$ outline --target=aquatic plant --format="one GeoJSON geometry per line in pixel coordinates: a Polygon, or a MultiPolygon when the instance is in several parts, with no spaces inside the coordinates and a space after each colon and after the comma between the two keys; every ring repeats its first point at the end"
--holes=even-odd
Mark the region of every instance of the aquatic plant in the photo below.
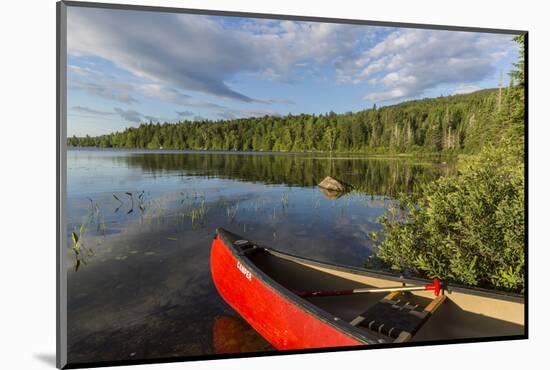
{"type": "Polygon", "coordinates": [[[129,196],[131,201],[131,207],[129,211],[126,213],[128,214],[132,213],[134,209],[134,201],[133,194],[130,192],[125,192],[125,194],[129,196]]]}
{"type": "Polygon", "coordinates": [[[239,210],[239,206],[240,202],[238,199],[235,203],[226,207],[226,213],[230,224],[231,223],[232,223],[236,216],[239,210]]]}
{"type": "Polygon", "coordinates": [[[79,271],[78,270],[81,264],[84,260],[85,255],[84,254],[85,250],[83,241],[90,221],[90,217],[88,217],[86,222],[82,223],[78,229],[79,231],[73,230],[71,234],[73,244],[72,249],[75,254],[75,271],[79,271]]]}
{"type": "Polygon", "coordinates": [[[115,199],[119,202],[119,206],[115,209],[114,213],[117,213],[119,210],[124,204],[124,202],[118,197],[117,196],[117,195],[113,193],[114,194],[112,194],[115,199]]]}
{"type": "Polygon", "coordinates": [[[289,193],[290,192],[286,191],[282,194],[281,201],[281,202],[283,209],[287,208],[289,204],[289,193]]]}
{"type": "Polygon", "coordinates": [[[78,233],[74,231],[72,231],[73,250],[77,256],[80,252],[82,244],[82,241],[86,232],[87,228],[87,224],[83,222],[80,226],[78,233]]]}
{"type": "Polygon", "coordinates": [[[207,208],[204,200],[202,200],[199,206],[193,207],[190,211],[189,215],[191,219],[192,227],[193,228],[200,227],[204,226],[205,217],[207,212],[207,208]]]}

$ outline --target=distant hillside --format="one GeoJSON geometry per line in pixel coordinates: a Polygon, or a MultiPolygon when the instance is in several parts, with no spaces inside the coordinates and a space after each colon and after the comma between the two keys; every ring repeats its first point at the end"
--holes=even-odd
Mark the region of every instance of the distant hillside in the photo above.
{"type": "Polygon", "coordinates": [[[356,113],[313,115],[306,114],[281,116],[269,116],[217,121],[185,121],[161,124],[145,123],[136,128],[129,128],[123,131],[96,137],[73,137],[68,139],[68,146],[129,148],[270,151],[323,151],[380,153],[435,152],[447,153],[462,152],[476,152],[485,145],[491,143],[497,144],[505,137],[521,134],[522,130],[512,126],[510,118],[515,108],[512,97],[513,88],[505,88],[500,91],[496,89],[488,89],[466,94],[416,100],[379,108],[374,107],[356,113]]]}

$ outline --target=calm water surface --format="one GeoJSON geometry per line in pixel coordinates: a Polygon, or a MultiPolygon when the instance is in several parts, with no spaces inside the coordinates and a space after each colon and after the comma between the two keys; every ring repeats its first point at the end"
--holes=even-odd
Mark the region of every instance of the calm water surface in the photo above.
{"type": "Polygon", "coordinates": [[[245,235],[248,239],[296,254],[325,261],[361,266],[375,248],[367,233],[382,230],[377,221],[398,192],[412,192],[419,184],[453,172],[452,166],[429,162],[417,163],[405,160],[305,154],[170,152],[164,151],[68,150],[68,191],[68,345],[70,362],[108,361],[273,350],[271,346],[232,310],[219,296],[211,279],[209,267],[209,251],[215,228],[220,227],[245,235]],[[316,185],[328,174],[354,185],[355,191],[335,199],[322,193],[316,185]],[[80,249],[77,256],[73,250],[72,233],[78,238],[80,249]]]}

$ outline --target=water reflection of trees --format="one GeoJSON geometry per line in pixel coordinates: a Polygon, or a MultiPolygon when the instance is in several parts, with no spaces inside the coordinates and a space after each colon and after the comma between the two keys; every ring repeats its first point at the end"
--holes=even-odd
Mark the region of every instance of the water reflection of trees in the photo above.
{"type": "Polygon", "coordinates": [[[401,192],[412,192],[421,184],[439,177],[454,173],[455,169],[453,165],[432,163],[418,163],[411,160],[391,159],[369,159],[353,157],[335,158],[301,155],[237,154],[217,153],[184,153],[148,153],[112,157],[116,161],[123,161],[128,166],[160,176],[167,174],[181,173],[181,175],[223,178],[270,184],[283,184],[308,187],[317,185],[325,176],[331,175],[353,185],[356,190],[378,195],[395,195],[401,192]]]}

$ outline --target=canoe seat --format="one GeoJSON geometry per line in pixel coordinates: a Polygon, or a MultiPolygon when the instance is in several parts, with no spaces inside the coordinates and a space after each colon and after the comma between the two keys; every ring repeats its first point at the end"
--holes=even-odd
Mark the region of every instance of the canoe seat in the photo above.
{"type": "Polygon", "coordinates": [[[445,295],[442,294],[434,298],[426,307],[420,308],[416,304],[412,304],[406,300],[400,292],[392,292],[354,319],[351,324],[355,326],[362,327],[389,337],[394,338],[394,342],[402,342],[411,339],[422,326],[445,299],[445,295]]]}

